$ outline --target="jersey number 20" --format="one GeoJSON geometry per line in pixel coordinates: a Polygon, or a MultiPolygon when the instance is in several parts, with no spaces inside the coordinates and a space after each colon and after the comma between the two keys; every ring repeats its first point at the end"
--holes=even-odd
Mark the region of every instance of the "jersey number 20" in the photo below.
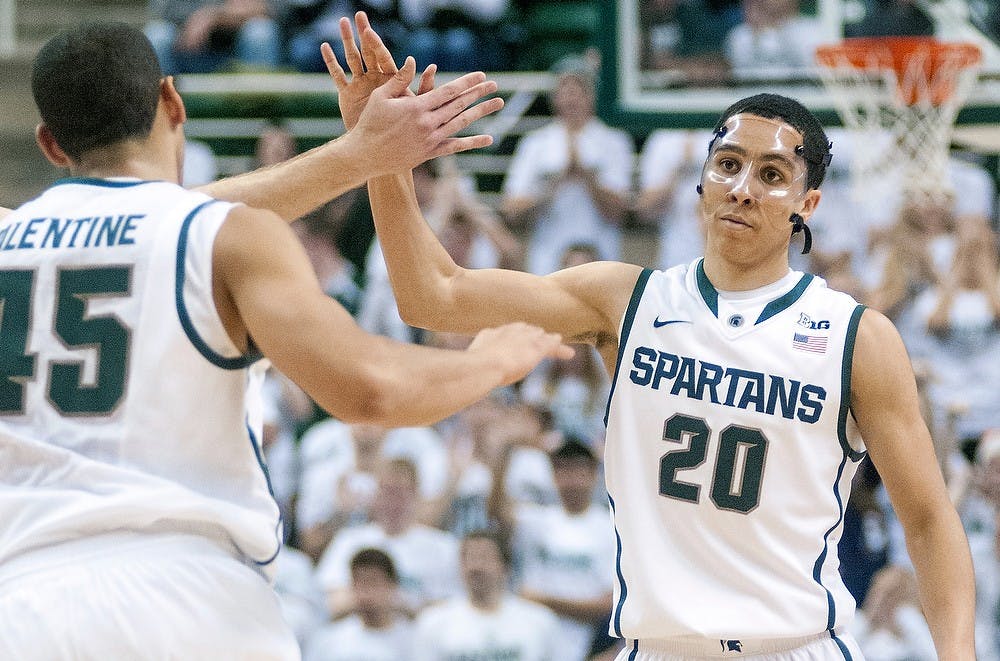
{"type": "MultiPolygon", "coordinates": [[[[48,400],[62,413],[68,415],[105,414],[113,412],[124,393],[130,334],[129,329],[115,316],[95,316],[87,314],[87,300],[94,297],[122,297],[130,294],[131,269],[125,265],[108,267],[66,268],[58,270],[54,316],[51,322],[53,335],[68,349],[93,348],[97,355],[94,384],[84,383],[84,361],[52,360],[47,366],[48,400]]],[[[0,414],[15,414],[25,412],[25,383],[34,380],[36,373],[36,356],[27,354],[29,333],[33,322],[32,306],[35,272],[31,270],[0,271],[0,414]]],[[[47,320],[34,319],[42,324],[47,320]]]]}
{"type": "MultiPolygon", "coordinates": [[[[761,483],[768,443],[766,437],[757,429],[733,425],[729,425],[718,435],[719,444],[709,497],[718,509],[747,513],[756,508],[759,503],[761,483]]],[[[700,485],[678,480],[677,472],[695,468],[703,464],[707,456],[711,430],[703,419],[683,414],[675,414],[664,422],[663,440],[673,443],[682,443],[687,439],[687,448],[667,452],[660,460],[659,491],[662,496],[697,503],[700,496],[700,485]]]]}

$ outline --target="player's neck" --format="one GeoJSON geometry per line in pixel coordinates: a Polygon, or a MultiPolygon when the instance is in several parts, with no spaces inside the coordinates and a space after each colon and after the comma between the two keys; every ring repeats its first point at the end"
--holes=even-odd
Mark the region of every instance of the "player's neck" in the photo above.
{"type": "Polygon", "coordinates": [[[735,263],[718,256],[706,254],[704,260],[704,266],[705,274],[716,289],[730,291],[746,291],[760,288],[776,282],[788,274],[790,266],[787,259],[775,259],[750,267],[744,264],[735,263]]]}
{"type": "Polygon", "coordinates": [[[99,178],[129,177],[145,180],[159,180],[179,182],[180,176],[180,166],[176,158],[166,146],[160,147],[150,141],[126,141],[113,145],[88,151],[70,167],[72,176],[99,178]]]}

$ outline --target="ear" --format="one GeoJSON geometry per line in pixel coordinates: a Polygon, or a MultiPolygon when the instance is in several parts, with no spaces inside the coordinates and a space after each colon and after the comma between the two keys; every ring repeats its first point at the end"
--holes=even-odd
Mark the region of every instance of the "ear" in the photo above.
{"type": "Polygon", "coordinates": [[[820,190],[816,189],[811,189],[807,191],[802,207],[797,213],[802,216],[803,220],[808,221],[811,216],[814,212],[820,201],[822,194],[820,190]]]}
{"type": "Polygon", "coordinates": [[[183,100],[175,86],[173,76],[165,76],[160,83],[160,103],[163,107],[167,117],[170,121],[172,127],[178,126],[186,122],[186,109],[184,105],[183,100]]]}
{"type": "Polygon", "coordinates": [[[37,145],[42,153],[48,161],[58,168],[62,168],[67,169],[71,167],[72,163],[69,157],[57,143],[49,128],[43,123],[39,123],[35,129],[35,137],[37,145]]]}

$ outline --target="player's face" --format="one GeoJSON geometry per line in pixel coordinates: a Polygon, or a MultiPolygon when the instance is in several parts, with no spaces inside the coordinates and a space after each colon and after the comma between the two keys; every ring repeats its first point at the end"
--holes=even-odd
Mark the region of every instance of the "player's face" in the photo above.
{"type": "Polygon", "coordinates": [[[701,206],[711,249],[720,249],[733,256],[748,258],[759,257],[761,252],[769,253],[786,252],[791,232],[790,216],[796,213],[807,219],[818,201],[819,191],[806,189],[807,171],[805,160],[795,150],[803,141],[802,135],[783,121],[739,113],[726,122],[724,135],[716,140],[703,168],[701,206]]]}

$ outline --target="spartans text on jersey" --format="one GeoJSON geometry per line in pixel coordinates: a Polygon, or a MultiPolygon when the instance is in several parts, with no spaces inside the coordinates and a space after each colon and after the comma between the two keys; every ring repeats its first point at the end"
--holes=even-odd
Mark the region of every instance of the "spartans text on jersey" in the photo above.
{"type": "Polygon", "coordinates": [[[669,394],[771,415],[780,415],[787,419],[797,419],[811,425],[819,420],[826,397],[826,388],[777,375],[715,364],[646,347],[640,346],[635,349],[629,379],[636,385],[659,391],[665,380],[669,385],[669,394]]]}

